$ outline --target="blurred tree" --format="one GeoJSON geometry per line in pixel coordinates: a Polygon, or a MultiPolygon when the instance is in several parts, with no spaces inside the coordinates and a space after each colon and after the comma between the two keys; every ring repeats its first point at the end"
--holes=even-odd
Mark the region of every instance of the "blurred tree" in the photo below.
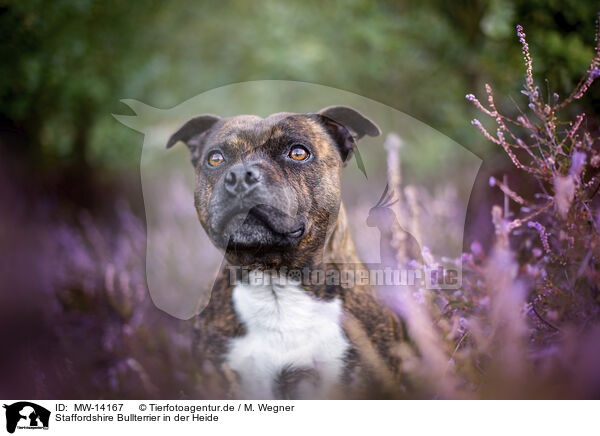
{"type": "MultiPolygon", "coordinates": [[[[468,122],[475,114],[464,98],[466,93],[482,91],[484,82],[493,83],[498,94],[519,97],[523,71],[520,47],[514,30],[517,22],[525,26],[533,52],[536,77],[545,91],[544,77],[548,77],[551,93],[573,88],[593,54],[594,19],[598,5],[593,1],[569,0],[459,0],[450,3],[440,0],[379,0],[252,2],[240,0],[164,3],[148,0],[131,3],[109,0],[101,2],[86,0],[46,2],[39,0],[0,3],[1,66],[0,75],[3,123],[27,133],[30,154],[75,163],[86,161],[111,168],[137,162],[133,136],[109,116],[111,112],[123,112],[119,98],[134,98],[159,107],[171,107],[206,90],[236,82],[263,79],[282,79],[314,82],[362,94],[413,115],[483,156],[497,152],[480,138],[468,122]]],[[[589,113],[597,110],[598,90],[593,90],[590,98],[578,104],[589,113]]],[[[499,102],[507,114],[517,110],[513,102],[499,102]]]]}
{"type": "Polygon", "coordinates": [[[30,161],[38,161],[44,157],[56,157],[76,167],[85,167],[88,162],[87,153],[91,133],[99,114],[105,113],[123,88],[123,78],[132,73],[145,57],[140,45],[148,38],[147,28],[151,27],[160,3],[153,0],[144,0],[133,3],[114,0],[99,2],[88,0],[61,0],[50,2],[39,0],[4,1],[0,5],[0,56],[3,61],[0,67],[0,95],[2,99],[2,127],[18,132],[24,138],[17,144],[30,161]]]}

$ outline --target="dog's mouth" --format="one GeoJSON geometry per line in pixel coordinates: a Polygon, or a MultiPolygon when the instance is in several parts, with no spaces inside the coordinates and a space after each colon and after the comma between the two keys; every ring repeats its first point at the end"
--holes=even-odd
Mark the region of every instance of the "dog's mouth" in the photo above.
{"type": "Polygon", "coordinates": [[[297,244],[306,232],[306,221],[300,217],[292,217],[272,206],[264,204],[259,204],[247,210],[233,210],[222,219],[221,234],[217,239],[221,240],[221,245],[238,250],[274,247],[287,247],[297,244]]]}
{"type": "Polygon", "coordinates": [[[303,220],[289,216],[275,207],[268,205],[257,205],[250,209],[248,213],[249,218],[253,217],[257,218],[265,224],[273,232],[289,237],[299,237],[303,235],[305,226],[303,220]]]}

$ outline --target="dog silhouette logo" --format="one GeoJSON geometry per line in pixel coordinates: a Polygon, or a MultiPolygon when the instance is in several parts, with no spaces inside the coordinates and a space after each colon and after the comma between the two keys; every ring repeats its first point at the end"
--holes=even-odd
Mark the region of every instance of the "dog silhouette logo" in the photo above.
{"type": "Polygon", "coordinates": [[[6,428],[9,433],[14,433],[16,429],[48,429],[50,416],[51,412],[43,407],[31,402],[22,401],[7,405],[2,406],[6,409],[6,428]]]}

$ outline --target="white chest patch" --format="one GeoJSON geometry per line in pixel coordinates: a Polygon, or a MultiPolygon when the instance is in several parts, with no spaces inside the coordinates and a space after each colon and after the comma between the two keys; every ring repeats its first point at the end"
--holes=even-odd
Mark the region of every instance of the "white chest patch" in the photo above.
{"type": "Polygon", "coordinates": [[[340,380],[344,365],[344,356],[350,345],[341,327],[342,309],[341,300],[321,301],[316,299],[296,285],[271,283],[255,285],[251,280],[250,284],[239,284],[234,287],[233,294],[234,309],[246,328],[246,335],[230,340],[226,364],[239,375],[241,392],[244,397],[254,399],[264,399],[273,398],[276,381],[282,370],[290,367],[303,370],[314,370],[318,375],[318,383],[303,394],[315,398],[325,396],[340,380]]]}

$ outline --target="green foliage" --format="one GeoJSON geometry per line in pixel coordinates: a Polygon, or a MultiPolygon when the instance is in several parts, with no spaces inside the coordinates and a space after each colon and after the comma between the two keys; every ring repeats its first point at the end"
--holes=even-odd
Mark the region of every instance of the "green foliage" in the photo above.
{"type": "Polygon", "coordinates": [[[117,1],[97,2],[83,0],[46,2],[35,0],[27,0],[3,5],[0,15],[0,33],[3,43],[0,47],[0,55],[3,59],[0,72],[0,93],[3,103],[2,114],[27,134],[27,144],[36,158],[39,152],[57,156],[64,159],[75,158],[85,159],[90,133],[100,114],[106,113],[123,88],[122,78],[129,75],[140,62],[141,55],[138,45],[144,38],[135,29],[136,23],[150,24],[153,14],[147,7],[153,5],[151,0],[132,4],[117,1]]]}
{"type": "MultiPolygon", "coordinates": [[[[151,0],[132,3],[113,1],[25,1],[5,2],[0,8],[1,63],[0,86],[4,117],[26,132],[35,153],[39,147],[53,160],[88,159],[91,163],[110,167],[135,163],[137,154],[126,149],[140,141],[131,134],[114,133],[121,128],[109,115],[123,110],[118,101],[122,98],[134,98],[159,107],[171,107],[199,93],[225,84],[258,79],[281,79],[313,82],[351,91],[382,102],[418,118],[480,154],[494,153],[463,125],[474,114],[463,99],[466,90],[481,89],[484,82],[493,82],[500,93],[516,96],[522,68],[513,30],[518,21],[532,33],[539,76],[548,77],[552,93],[572,88],[592,55],[593,19],[597,5],[582,1],[462,0],[450,3],[439,1],[340,1],[248,2],[242,1],[161,3],[151,0]]],[[[589,111],[595,98],[580,104],[589,111]]]]}

